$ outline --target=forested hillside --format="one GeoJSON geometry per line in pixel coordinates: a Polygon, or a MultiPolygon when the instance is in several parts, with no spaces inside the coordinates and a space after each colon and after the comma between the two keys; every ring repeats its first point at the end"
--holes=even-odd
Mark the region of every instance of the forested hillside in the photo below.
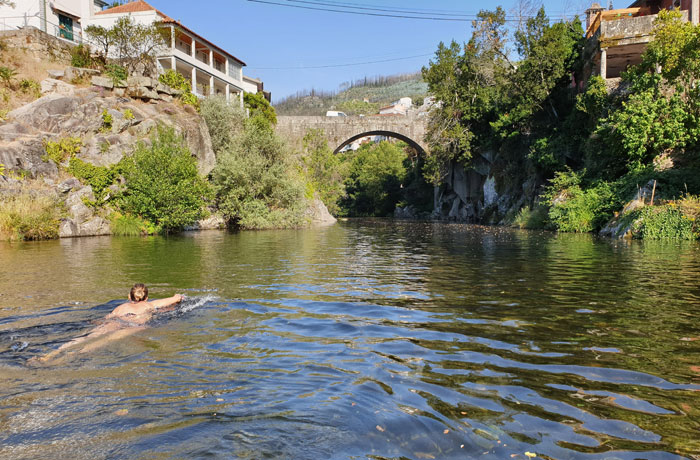
{"type": "Polygon", "coordinates": [[[349,115],[370,114],[378,113],[379,108],[387,105],[403,97],[412,97],[414,104],[420,105],[428,92],[428,85],[424,82],[420,73],[413,73],[383,77],[366,77],[362,79],[342,84],[337,92],[309,90],[301,91],[274,104],[278,114],[299,116],[303,115],[314,116],[325,115],[326,111],[331,110],[341,111],[349,115]]]}

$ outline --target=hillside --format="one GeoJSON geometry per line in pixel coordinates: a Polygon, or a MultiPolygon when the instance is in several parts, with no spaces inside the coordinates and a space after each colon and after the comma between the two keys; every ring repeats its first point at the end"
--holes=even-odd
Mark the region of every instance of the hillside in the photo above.
{"type": "Polygon", "coordinates": [[[415,104],[421,104],[428,92],[428,85],[423,81],[420,73],[414,73],[384,77],[377,77],[367,78],[343,84],[337,92],[328,92],[309,90],[299,92],[276,103],[275,108],[279,115],[302,115],[317,116],[325,115],[327,110],[337,110],[342,111],[349,115],[370,114],[377,113],[380,107],[386,106],[402,97],[411,97],[415,104]]]}

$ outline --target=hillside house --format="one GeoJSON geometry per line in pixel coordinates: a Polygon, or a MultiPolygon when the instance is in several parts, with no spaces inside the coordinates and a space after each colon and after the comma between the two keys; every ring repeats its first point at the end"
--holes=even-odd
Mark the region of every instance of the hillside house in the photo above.
{"type": "Polygon", "coordinates": [[[695,24],[700,24],[700,0],[637,0],[626,9],[606,10],[596,2],[586,12],[586,34],[587,42],[585,51],[588,64],[584,73],[585,81],[592,75],[599,75],[604,78],[613,78],[620,77],[622,72],[632,65],[638,65],[641,61],[641,56],[652,38],[654,22],[660,10],[676,8],[680,9],[685,19],[691,21],[695,24]]]}
{"type": "Polygon", "coordinates": [[[379,115],[406,115],[412,106],[412,101],[410,97],[404,97],[388,106],[379,109],[379,115]]]}
{"type": "Polygon", "coordinates": [[[108,28],[113,26],[120,17],[129,16],[136,22],[142,24],[158,23],[169,30],[170,43],[157,56],[158,70],[162,72],[172,69],[180,73],[191,81],[193,92],[200,97],[212,95],[221,95],[228,101],[237,100],[242,106],[244,92],[256,93],[262,91],[268,98],[270,93],[264,93],[262,81],[245,77],[243,73],[244,62],[189,28],[158,10],[143,0],[133,1],[116,7],[103,9],[109,4],[102,0],[15,0],[15,7],[7,6],[0,7],[0,30],[10,30],[26,27],[35,27],[49,34],[74,43],[89,43],[83,31],[90,25],[96,25],[108,28]]]}
{"type": "Polygon", "coordinates": [[[0,30],[16,30],[23,27],[34,27],[48,34],[71,42],[82,43],[83,39],[83,30],[87,26],[86,21],[107,6],[107,2],[102,0],[37,0],[33,1],[22,0],[14,2],[15,6],[4,5],[0,7],[0,30]]]}

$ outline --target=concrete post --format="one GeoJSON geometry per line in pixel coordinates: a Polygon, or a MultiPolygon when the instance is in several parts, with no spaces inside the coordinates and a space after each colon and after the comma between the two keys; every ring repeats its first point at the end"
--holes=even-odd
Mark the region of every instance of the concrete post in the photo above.
{"type": "Polygon", "coordinates": [[[700,24],[700,0],[691,0],[690,17],[691,22],[696,25],[700,24]]]}
{"type": "Polygon", "coordinates": [[[209,94],[212,95],[216,94],[215,93],[214,84],[214,79],[213,75],[211,76],[210,77],[209,90],[209,94]]]}
{"type": "Polygon", "coordinates": [[[171,69],[174,71],[176,71],[176,60],[175,56],[171,56],[171,69]]]}
{"type": "Polygon", "coordinates": [[[171,49],[175,49],[176,45],[175,38],[175,33],[174,26],[171,25],[170,30],[171,45],[171,49]]]}
{"type": "Polygon", "coordinates": [[[192,92],[195,94],[197,94],[197,86],[196,69],[194,66],[192,69],[192,92]]]}
{"type": "Polygon", "coordinates": [[[229,60],[227,57],[225,60],[225,72],[223,72],[227,75],[225,76],[229,76],[229,60]]]}
{"type": "Polygon", "coordinates": [[[43,32],[48,33],[47,26],[47,0],[40,0],[40,27],[43,32]]]}
{"type": "Polygon", "coordinates": [[[600,66],[600,76],[604,79],[608,78],[607,77],[607,51],[605,48],[601,49],[600,58],[601,59],[600,66]]]}
{"type": "Polygon", "coordinates": [[[244,103],[243,92],[241,89],[238,94],[239,94],[240,104],[240,108],[243,109],[244,107],[244,103]]]}
{"type": "Polygon", "coordinates": [[[196,42],[194,38],[192,38],[191,47],[191,56],[194,58],[196,58],[196,42]]]}
{"type": "Polygon", "coordinates": [[[230,102],[230,84],[226,84],[225,89],[225,98],[228,105],[230,102]]]}
{"type": "Polygon", "coordinates": [[[214,67],[213,51],[211,48],[209,51],[209,65],[210,67],[214,67]]]}

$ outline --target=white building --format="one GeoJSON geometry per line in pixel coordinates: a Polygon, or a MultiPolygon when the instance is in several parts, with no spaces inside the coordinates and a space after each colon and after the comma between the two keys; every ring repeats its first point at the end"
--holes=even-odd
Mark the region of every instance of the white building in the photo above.
{"type": "Polygon", "coordinates": [[[34,27],[54,36],[78,43],[82,42],[84,29],[87,25],[84,20],[91,18],[106,6],[108,2],[101,0],[14,0],[15,7],[5,5],[0,7],[0,30],[14,30],[24,27],[34,27]]]}
{"type": "Polygon", "coordinates": [[[406,115],[412,106],[412,101],[410,97],[404,97],[386,107],[380,108],[379,113],[382,115],[406,115]]]}
{"type": "Polygon", "coordinates": [[[0,7],[0,30],[12,30],[27,26],[35,27],[59,38],[77,43],[87,42],[84,31],[87,26],[96,25],[108,28],[113,26],[120,17],[129,16],[137,23],[146,24],[158,23],[169,29],[170,44],[158,54],[157,61],[159,71],[176,70],[191,81],[193,93],[201,97],[212,95],[221,95],[229,101],[238,99],[242,105],[244,92],[256,93],[262,90],[263,84],[260,80],[244,77],[242,68],[247,64],[182,24],[159,11],[143,0],[133,1],[113,8],[105,9],[107,2],[100,0],[15,0],[16,7],[4,6],[0,7]]]}

